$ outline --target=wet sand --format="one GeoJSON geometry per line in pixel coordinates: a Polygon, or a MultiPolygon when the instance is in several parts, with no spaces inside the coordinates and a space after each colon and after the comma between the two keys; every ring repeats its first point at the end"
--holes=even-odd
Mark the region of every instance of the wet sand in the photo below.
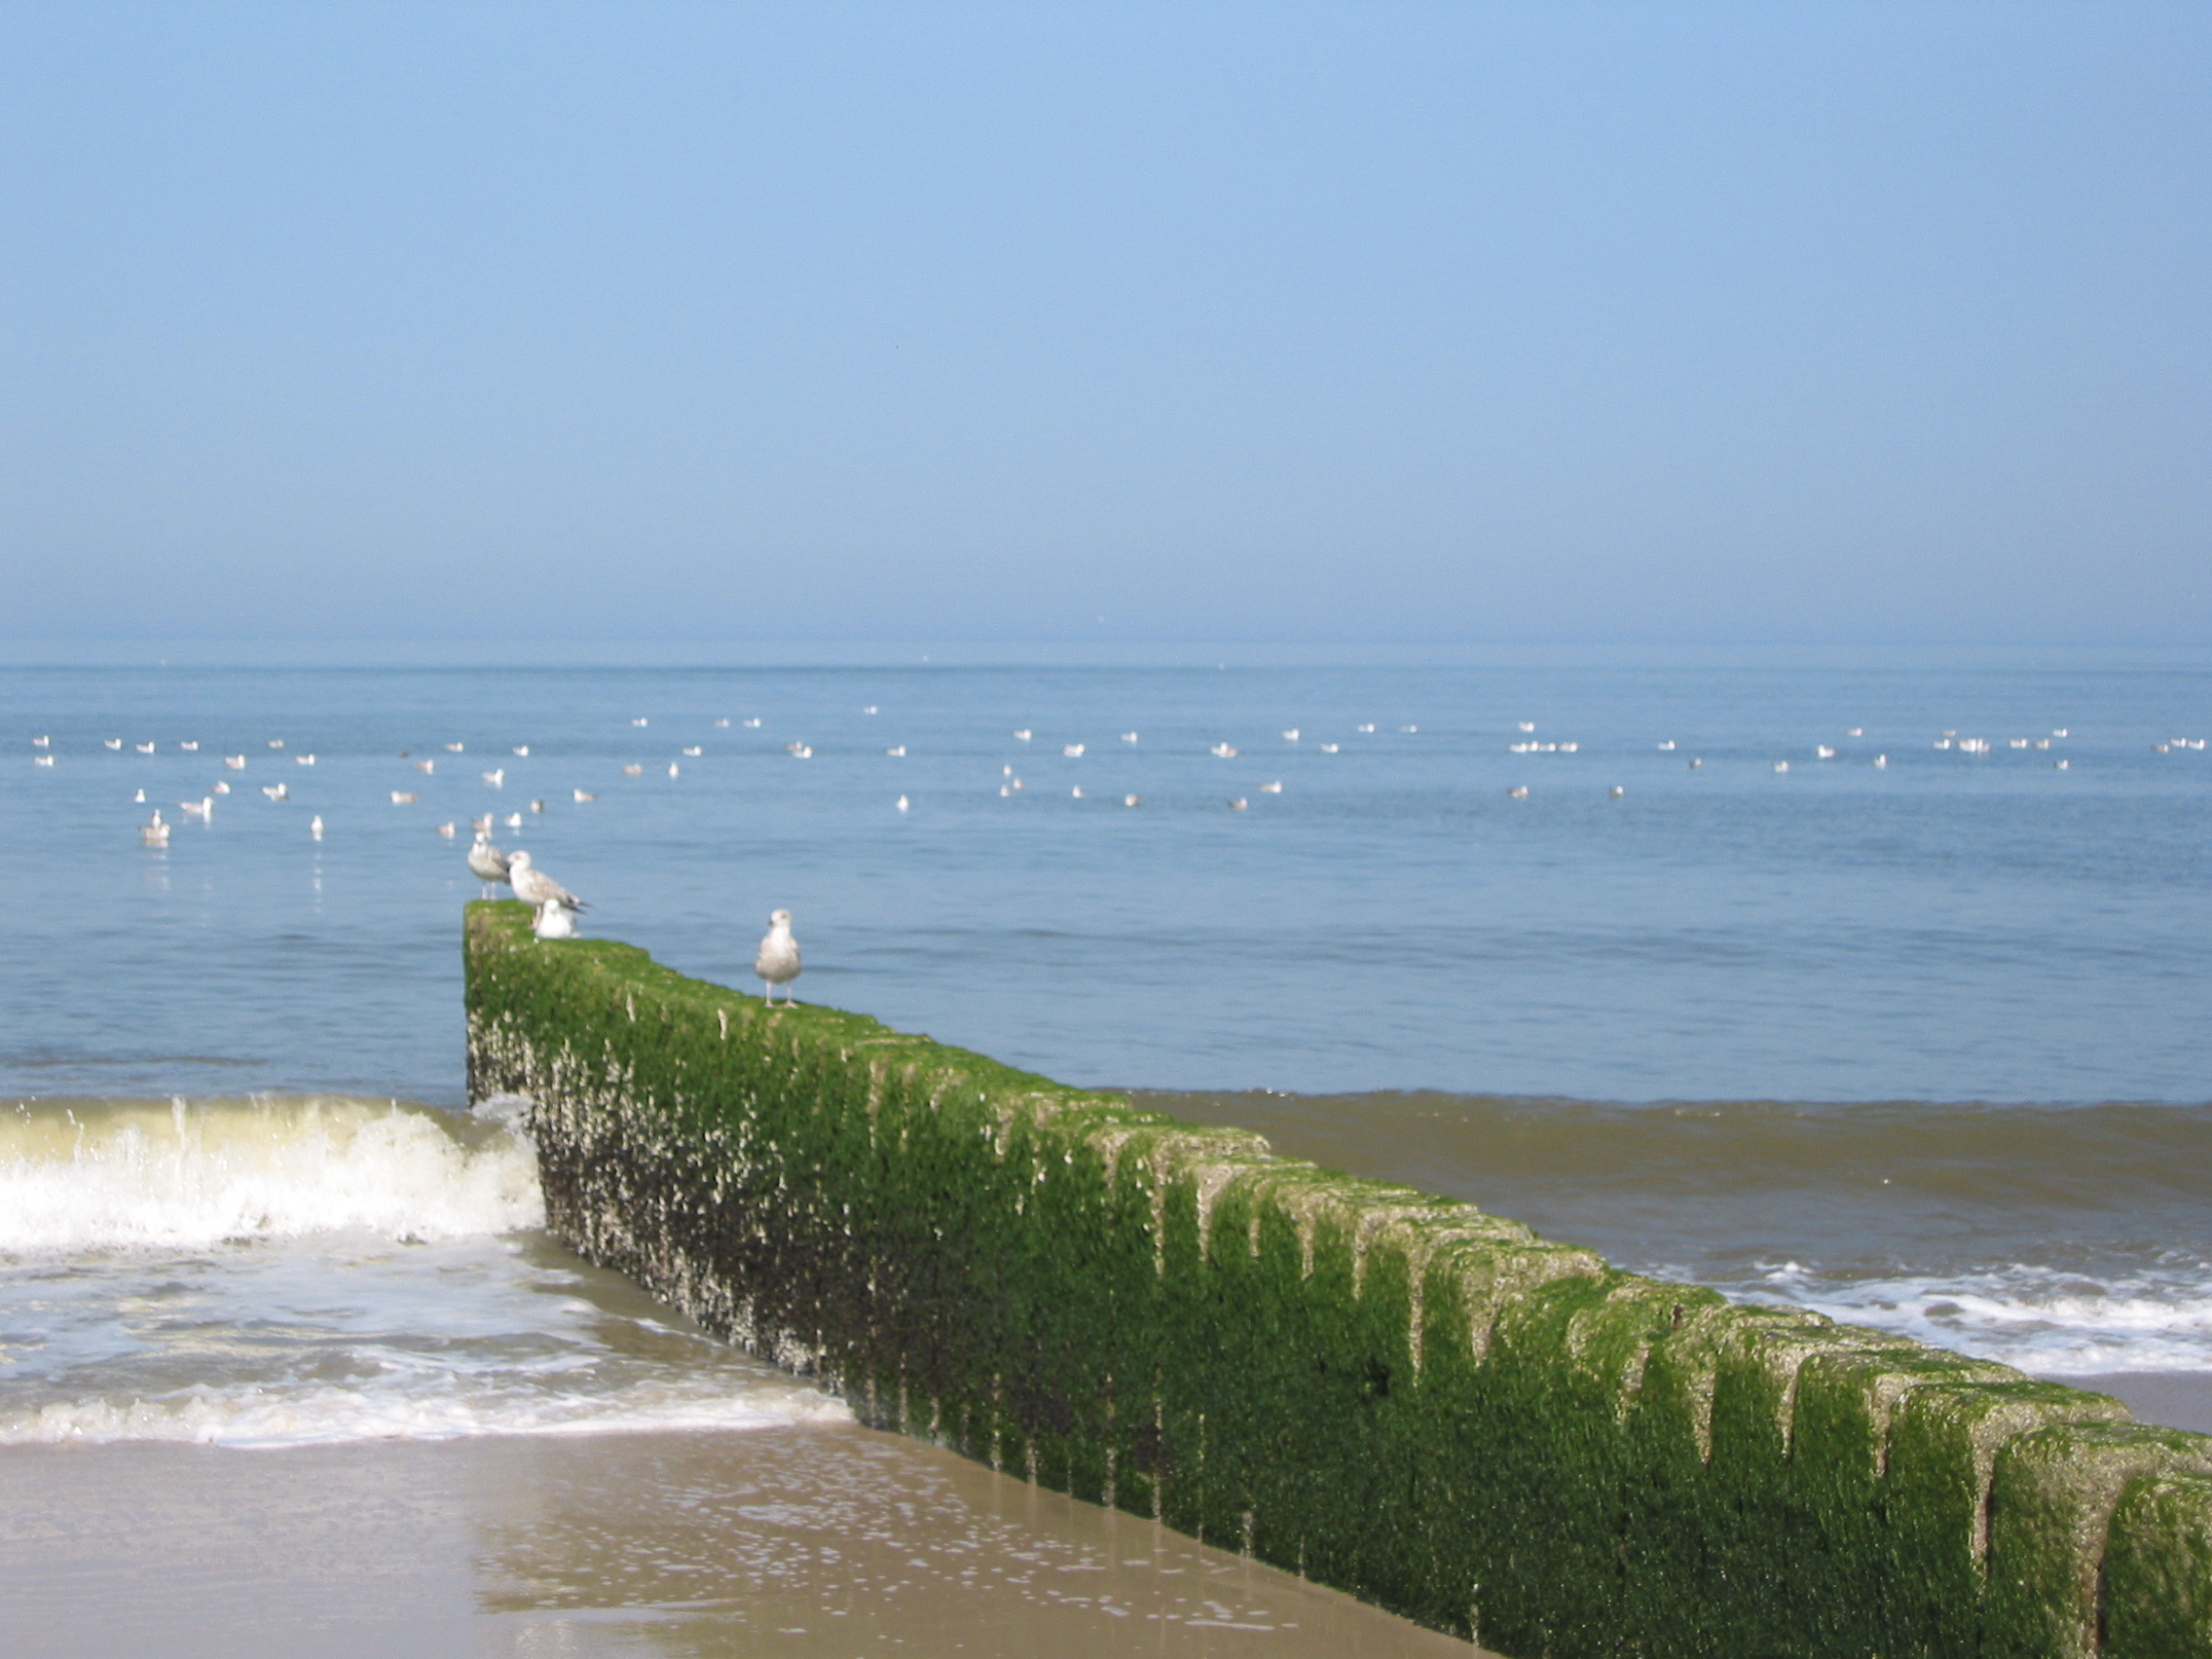
{"type": "Polygon", "coordinates": [[[923,1444],[852,1426],[733,1432],[376,1442],[262,1452],[155,1444],[0,1448],[0,1646],[13,1659],[74,1659],[103,1653],[344,1659],[411,1651],[443,1655],[779,1655],[814,1659],[893,1653],[1109,1659],[1124,1656],[1477,1656],[1481,1650],[1140,1520],[1050,1493],[923,1444]]]}

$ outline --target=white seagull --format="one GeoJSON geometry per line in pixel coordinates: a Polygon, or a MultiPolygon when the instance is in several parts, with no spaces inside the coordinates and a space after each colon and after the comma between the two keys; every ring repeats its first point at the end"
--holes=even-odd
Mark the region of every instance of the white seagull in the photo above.
{"type": "Polygon", "coordinates": [[[535,935],[541,940],[565,940],[577,938],[577,932],[573,912],[556,899],[539,905],[533,924],[535,935]]]}
{"type": "Polygon", "coordinates": [[[469,869],[483,884],[482,897],[487,900],[493,898],[495,887],[509,881],[509,862],[507,856],[489,840],[489,828],[480,826],[465,858],[469,869]]]}
{"type": "Polygon", "coordinates": [[[775,987],[785,986],[786,1006],[792,1006],[793,999],[788,987],[802,972],[801,953],[791,928],[792,916],[788,910],[779,908],[771,913],[769,931],[762,940],[756,958],[756,975],[764,982],[764,1003],[772,1008],[775,1004],[775,987]]]}
{"type": "Polygon", "coordinates": [[[535,906],[556,903],[574,911],[588,906],[552,878],[534,867],[531,855],[526,851],[519,850],[508,856],[508,881],[518,898],[535,906]]]}
{"type": "Polygon", "coordinates": [[[170,826],[163,820],[157,807],[148,823],[142,827],[140,831],[143,842],[150,847],[166,847],[170,832],[170,826]]]}

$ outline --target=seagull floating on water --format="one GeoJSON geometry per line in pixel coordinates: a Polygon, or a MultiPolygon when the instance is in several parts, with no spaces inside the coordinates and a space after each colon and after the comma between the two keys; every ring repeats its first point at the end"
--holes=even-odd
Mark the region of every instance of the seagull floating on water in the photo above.
{"type": "Polygon", "coordinates": [[[144,804],[146,800],[144,790],[141,788],[134,793],[134,804],[144,804]]]}
{"type": "Polygon", "coordinates": [[[33,756],[35,766],[54,767],[55,757],[51,754],[41,754],[33,756]]]}
{"type": "Polygon", "coordinates": [[[1228,804],[1232,810],[1240,811],[1248,810],[1248,800],[1244,797],[1236,797],[1230,800],[1228,804]]]}
{"type": "Polygon", "coordinates": [[[645,718],[636,718],[631,720],[632,726],[643,727],[648,725],[648,719],[645,718]]]}
{"type": "Polygon", "coordinates": [[[530,801],[530,810],[535,814],[542,814],[545,810],[545,802],[540,798],[530,801]]]}
{"type": "Polygon", "coordinates": [[[157,807],[148,823],[140,828],[141,838],[146,845],[156,847],[166,847],[171,828],[162,818],[157,807]]]}
{"type": "Polygon", "coordinates": [[[1280,781],[1274,781],[1261,786],[1261,793],[1279,794],[1284,787],[1280,781]]]}
{"type": "Polygon", "coordinates": [[[886,756],[892,757],[905,757],[907,751],[904,745],[888,748],[885,752],[886,756]]]}
{"type": "Polygon", "coordinates": [[[579,789],[572,789],[572,795],[575,803],[580,804],[596,801],[596,793],[579,789]]]}
{"type": "Polygon", "coordinates": [[[1225,758],[1235,757],[1237,751],[1235,747],[1225,742],[1220,742],[1210,748],[1209,753],[1215,756],[1225,758]]]}
{"type": "Polygon", "coordinates": [[[727,718],[719,718],[714,723],[717,728],[725,728],[729,726],[730,722],[727,718]]]}
{"type": "Polygon", "coordinates": [[[1334,755],[1341,752],[1341,745],[1336,743],[1322,743],[1319,747],[1320,752],[1327,755],[1334,755]]]}
{"type": "Polygon", "coordinates": [[[764,1003],[770,1007],[775,1006],[775,988],[785,986],[786,1007],[793,1004],[788,985],[803,972],[800,948],[792,932],[792,916],[790,910],[778,908],[771,913],[769,931],[762,940],[756,958],[755,973],[764,983],[764,1003]]]}
{"type": "Polygon", "coordinates": [[[1660,752],[1672,752],[1676,750],[1677,744],[1673,740],[1666,740],[1659,743],[1657,747],[1660,752]]]}
{"type": "Polygon", "coordinates": [[[622,769],[625,776],[636,777],[642,775],[643,768],[642,763],[630,763],[624,765],[622,769]]]}
{"type": "Polygon", "coordinates": [[[318,841],[322,838],[324,830],[324,824],[319,815],[315,815],[311,820],[310,828],[313,838],[318,841]]]}
{"type": "MultiPolygon", "coordinates": [[[[760,719],[756,718],[747,719],[743,723],[744,727],[749,728],[758,728],[761,724],[760,719]]],[[[720,722],[726,724],[726,722],[720,722]]]]}
{"type": "Polygon", "coordinates": [[[1136,744],[1139,740],[1139,734],[1133,730],[1120,734],[1120,741],[1128,744],[1136,744]]]}
{"type": "Polygon", "coordinates": [[[391,802],[396,805],[414,804],[418,798],[416,793],[394,791],[390,793],[391,802]]]}
{"type": "Polygon", "coordinates": [[[111,751],[120,751],[123,746],[123,740],[119,738],[103,739],[103,746],[111,751]]]}
{"type": "Polygon", "coordinates": [[[1288,728],[1282,731],[1283,738],[1287,741],[1296,743],[1301,740],[1301,728],[1288,728]]]}
{"type": "Polygon", "coordinates": [[[415,769],[426,775],[434,774],[435,760],[427,758],[413,762],[415,769]]]}
{"type": "Polygon", "coordinates": [[[903,794],[897,798],[896,809],[903,813],[909,810],[909,804],[908,797],[903,794]]]}
{"type": "Polygon", "coordinates": [[[548,875],[534,867],[532,857],[527,851],[518,850],[508,856],[507,881],[519,899],[536,907],[555,902],[574,911],[588,906],[548,875]]]}
{"type": "Polygon", "coordinates": [[[212,793],[219,795],[226,795],[232,792],[228,783],[218,780],[212,786],[212,793]]]}
{"type": "Polygon", "coordinates": [[[507,827],[511,829],[521,829],[523,822],[523,814],[518,811],[508,815],[505,821],[507,827]]]}
{"type": "Polygon", "coordinates": [[[1520,799],[1527,798],[1530,791],[1526,785],[1513,787],[1508,791],[1509,798],[1520,799]]]}
{"type": "Polygon", "coordinates": [[[1026,742],[1031,741],[1033,737],[1033,731],[1028,728],[1014,730],[1013,734],[1016,740],[1026,742]]]}
{"type": "Polygon", "coordinates": [[[449,742],[444,747],[450,753],[463,753],[464,745],[460,742],[449,742]]]}
{"type": "Polygon", "coordinates": [[[497,788],[503,789],[504,774],[503,767],[489,771],[481,773],[482,780],[497,788]]]}
{"type": "Polygon", "coordinates": [[[1615,785],[1610,788],[1608,793],[1609,798],[1617,799],[1625,796],[1625,787],[1615,785]]]}
{"type": "Polygon", "coordinates": [[[184,801],[180,803],[180,809],[187,818],[193,818],[211,823],[212,797],[203,796],[200,802],[184,801]]]}
{"type": "Polygon", "coordinates": [[[196,740],[191,741],[180,741],[179,746],[180,750],[188,752],[197,752],[201,744],[196,740]]]}
{"type": "Polygon", "coordinates": [[[241,755],[223,756],[223,764],[227,769],[236,770],[243,770],[246,765],[245,756],[241,755]]]}
{"type": "Polygon", "coordinates": [[[157,746],[153,743],[149,742],[133,745],[137,752],[141,754],[153,754],[157,746]]]}
{"type": "Polygon", "coordinates": [[[1086,746],[1080,743],[1063,746],[1063,756],[1068,757],[1081,757],[1086,752],[1086,746]]]}
{"type": "Polygon", "coordinates": [[[678,762],[672,761],[668,767],[668,776],[673,779],[680,776],[680,766],[678,762]]]}
{"type": "Polygon", "coordinates": [[[281,784],[271,786],[263,786],[262,791],[266,797],[274,801],[283,801],[288,800],[288,786],[281,784]]]}
{"type": "Polygon", "coordinates": [[[1141,805],[1141,796],[1134,793],[1124,794],[1124,807],[1133,808],[1141,805]]]}
{"type": "Polygon", "coordinates": [[[451,821],[440,824],[437,828],[437,832],[441,838],[453,839],[457,831],[457,826],[451,821]]]}
{"type": "Polygon", "coordinates": [[[682,748],[681,754],[687,757],[699,757],[703,753],[703,749],[700,745],[682,748]]]}
{"type": "Polygon", "coordinates": [[[518,756],[526,757],[531,754],[530,745],[513,746],[512,753],[518,756]]]}

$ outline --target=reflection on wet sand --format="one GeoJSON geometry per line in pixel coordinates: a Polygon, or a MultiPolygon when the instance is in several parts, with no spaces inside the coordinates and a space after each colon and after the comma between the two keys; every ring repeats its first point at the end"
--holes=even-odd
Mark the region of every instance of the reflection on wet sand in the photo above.
{"type": "Polygon", "coordinates": [[[1146,1522],[1043,1492],[921,1444],[850,1426],[739,1432],[385,1442],[258,1453],[159,1445],[9,1447],[0,1456],[0,1625],[22,1659],[131,1650],[196,1655],[452,1653],[855,1656],[880,1653],[1089,1656],[1473,1655],[1476,1649],[1146,1522]]]}

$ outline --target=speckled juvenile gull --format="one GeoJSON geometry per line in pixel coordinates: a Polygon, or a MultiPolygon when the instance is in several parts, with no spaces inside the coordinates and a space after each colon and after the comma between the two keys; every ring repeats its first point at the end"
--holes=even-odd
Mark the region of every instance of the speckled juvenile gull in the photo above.
{"type": "Polygon", "coordinates": [[[519,849],[508,857],[508,880],[518,898],[535,906],[541,906],[548,903],[557,903],[576,910],[586,907],[585,903],[544,873],[534,867],[531,854],[519,849]]]}
{"type": "Polygon", "coordinates": [[[483,898],[493,898],[495,886],[509,881],[509,862],[506,855],[490,841],[488,824],[480,824],[475,838],[467,853],[467,864],[470,870],[483,884],[483,898]]]}

